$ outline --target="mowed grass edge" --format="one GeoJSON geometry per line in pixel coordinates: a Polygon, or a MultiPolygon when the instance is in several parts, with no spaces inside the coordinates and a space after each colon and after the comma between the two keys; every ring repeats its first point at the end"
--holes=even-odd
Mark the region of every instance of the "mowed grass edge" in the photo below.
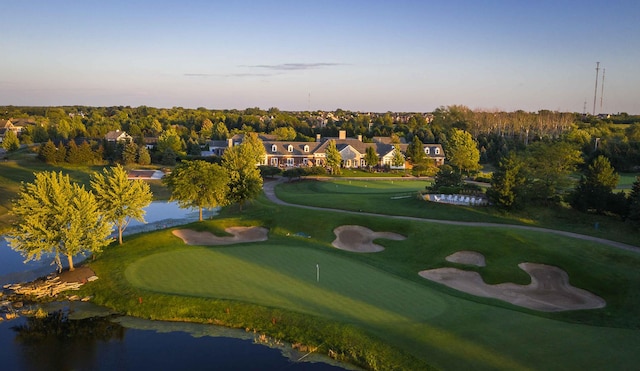
{"type": "MultiPolygon", "coordinates": [[[[616,297],[636,290],[630,282],[639,278],[626,271],[638,265],[637,258],[620,252],[607,253],[612,249],[570,239],[513,231],[495,231],[467,228],[467,237],[474,242],[475,247],[488,255],[496,277],[515,277],[512,281],[523,281],[522,272],[511,264],[521,259],[517,256],[560,261],[561,267],[579,278],[571,282],[576,286],[590,289],[587,278],[580,278],[580,267],[599,261],[603,267],[596,269],[595,281],[602,279],[602,273],[617,261],[628,265],[617,270],[624,275],[612,278],[614,283],[626,285],[620,292],[606,293],[607,288],[592,290],[614,303],[602,310],[573,312],[566,314],[542,314],[516,308],[494,300],[473,297],[429,283],[417,276],[416,267],[426,268],[446,265],[443,256],[462,247],[465,239],[463,228],[432,226],[427,224],[390,221],[383,218],[344,216],[333,213],[316,212],[312,219],[305,211],[275,206],[260,199],[242,216],[227,212],[226,218],[211,222],[193,224],[193,228],[220,231],[227,225],[258,224],[271,228],[270,240],[262,247],[276,245],[291,246],[308,252],[326,248],[331,254],[369,266],[378,274],[390,275],[461,302],[471,304],[450,306],[446,316],[438,316],[437,324],[430,324],[420,320],[406,322],[404,328],[393,321],[366,326],[367,319],[345,321],[344,317],[336,316],[332,320],[301,309],[284,317],[299,316],[304,322],[325,323],[348,329],[350,334],[360,331],[376,335],[383,344],[391,344],[395,352],[408,351],[425,362],[446,368],[452,368],[472,365],[481,369],[510,369],[538,365],[551,349],[564,349],[560,360],[551,357],[549,364],[597,364],[604,361],[623,364],[638,360],[628,347],[614,347],[609,344],[638,344],[637,331],[620,329],[606,329],[556,321],[582,322],[637,327],[628,312],[625,319],[618,317],[638,300],[632,297],[630,302],[616,302],[616,297]],[[387,248],[384,253],[362,255],[337,251],[328,246],[333,237],[332,227],[350,223],[366,225],[377,231],[391,230],[408,235],[407,241],[381,241],[387,248]],[[537,351],[533,351],[525,344],[532,342],[521,333],[540,334],[537,351]],[[286,237],[287,233],[302,231],[313,237],[309,239],[286,237]],[[562,345],[566,340],[561,333],[578,340],[572,348],[562,345]],[[593,345],[593,337],[610,339],[605,344],[593,345]],[[491,254],[492,244],[483,240],[506,246],[491,254]],[[590,349],[586,358],[577,348],[590,349]],[[453,353],[456,348],[468,357],[453,353]],[[496,318],[505,325],[495,326],[496,318]],[[425,246],[424,242],[432,240],[434,244],[425,246]],[[457,316],[452,308],[461,308],[457,316]],[[613,361],[606,354],[617,355],[613,361]],[[541,247],[555,241],[554,246],[541,247]],[[477,308],[493,308],[489,312],[477,308]],[[505,346],[507,351],[495,351],[505,346]],[[580,249],[592,252],[585,255],[580,249]],[[521,334],[514,333],[518,327],[521,334]],[[571,262],[581,256],[576,263],[571,262]],[[472,331],[482,328],[481,332],[472,331]]],[[[120,283],[132,292],[126,305],[137,310],[149,305],[147,297],[163,297],[162,302],[176,302],[176,312],[169,316],[175,319],[198,319],[202,321],[221,321],[221,317],[238,315],[238,306],[257,307],[253,304],[239,304],[240,297],[232,301],[189,296],[163,294],[130,286],[125,279],[120,283]],[[219,309],[216,315],[192,313],[192,301],[206,303],[206,308],[217,302],[219,309]],[[142,305],[136,303],[138,294],[146,298],[142,305]],[[234,308],[227,314],[224,306],[234,308]]],[[[140,236],[127,243],[128,258],[118,268],[119,274],[125,275],[124,267],[144,257],[173,250],[192,251],[173,236],[158,237],[150,238],[140,236]],[[142,248],[146,243],[154,245],[154,249],[142,248]]],[[[280,308],[257,305],[268,313],[260,329],[270,329],[271,311],[282,313],[280,308]]],[[[223,248],[207,248],[226,252],[243,251],[237,245],[223,248]]],[[[308,279],[314,280],[314,266],[304,269],[308,279]]],[[[245,327],[246,323],[223,322],[235,327],[245,327]]],[[[304,330],[299,330],[298,338],[309,338],[304,330]]],[[[283,321],[276,320],[275,329],[285,325],[283,321]]],[[[323,329],[321,338],[332,337],[323,329]]],[[[209,278],[195,286],[207,286],[209,278]]],[[[104,262],[106,254],[93,264],[104,262]]],[[[407,313],[394,314],[407,318],[407,313]]],[[[250,263],[259,265],[264,259],[250,263]]],[[[282,334],[273,328],[269,332],[282,334]]],[[[384,302],[375,305],[385,307],[384,302]]]]}

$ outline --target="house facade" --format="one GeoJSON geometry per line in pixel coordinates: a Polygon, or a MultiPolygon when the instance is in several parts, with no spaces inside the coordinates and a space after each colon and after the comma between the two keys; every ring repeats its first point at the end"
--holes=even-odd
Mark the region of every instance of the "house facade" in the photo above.
{"type": "MultiPolygon", "coordinates": [[[[269,135],[260,135],[265,151],[265,157],[260,164],[283,168],[321,166],[326,166],[326,150],[331,140],[335,141],[337,149],[341,156],[343,168],[362,168],[367,167],[365,159],[367,148],[373,147],[379,159],[378,166],[392,166],[396,146],[387,138],[374,138],[374,142],[368,143],[362,142],[362,135],[355,138],[346,138],[346,131],[340,131],[338,138],[323,138],[317,137],[315,142],[280,141],[269,135]]],[[[445,157],[441,144],[427,144],[422,148],[427,156],[433,160],[437,166],[443,165],[445,157]]],[[[237,136],[229,140],[228,146],[235,145],[243,142],[241,137],[237,136]]],[[[402,143],[398,145],[403,157],[408,145],[402,143]]],[[[395,168],[404,168],[403,165],[395,168]]]]}

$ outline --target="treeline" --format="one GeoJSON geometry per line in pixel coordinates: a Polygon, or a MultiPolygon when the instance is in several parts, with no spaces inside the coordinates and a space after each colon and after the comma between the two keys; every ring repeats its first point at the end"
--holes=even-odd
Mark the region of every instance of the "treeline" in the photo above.
{"type": "Polygon", "coordinates": [[[57,147],[52,140],[48,141],[40,145],[38,151],[38,158],[43,161],[49,164],[58,164],[65,163],[77,165],[93,165],[106,163],[104,162],[119,163],[126,165],[134,164],[145,165],[151,164],[151,155],[148,149],[144,145],[140,145],[134,142],[112,143],[108,143],[105,141],[92,141],[82,140],[79,146],[75,140],[63,141],[59,141],[57,147]]]}
{"type": "MultiPolygon", "coordinates": [[[[2,118],[27,119],[34,123],[20,136],[23,143],[43,143],[50,139],[54,141],[82,138],[100,139],[111,130],[122,130],[131,135],[140,146],[146,137],[158,137],[171,128],[180,139],[181,145],[176,152],[195,155],[206,141],[212,139],[226,139],[234,134],[248,131],[274,134],[282,140],[313,141],[318,134],[324,137],[336,137],[341,129],[349,136],[363,135],[363,140],[368,141],[375,136],[397,136],[410,143],[415,135],[423,143],[441,143],[446,151],[447,140],[453,128],[469,132],[477,143],[481,154],[480,163],[496,163],[512,150],[522,150],[532,143],[540,141],[570,141],[591,158],[604,154],[619,172],[632,170],[640,161],[640,117],[624,113],[604,118],[571,113],[547,111],[529,112],[520,111],[510,112],[472,110],[465,106],[453,105],[441,107],[430,113],[367,113],[346,111],[339,109],[333,112],[312,111],[296,112],[282,112],[276,108],[235,110],[188,109],[179,107],[165,108],[116,106],[112,107],[69,106],[63,107],[0,107],[2,118]]],[[[154,161],[163,159],[159,156],[154,161]]]]}

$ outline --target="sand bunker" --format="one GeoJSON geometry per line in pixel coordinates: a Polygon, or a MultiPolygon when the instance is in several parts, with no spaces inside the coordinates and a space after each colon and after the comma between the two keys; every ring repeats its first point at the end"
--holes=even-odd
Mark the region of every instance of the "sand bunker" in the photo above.
{"type": "Polygon", "coordinates": [[[187,229],[173,230],[172,233],[183,240],[186,244],[193,245],[224,245],[248,242],[267,241],[268,229],[261,227],[229,227],[224,230],[228,233],[233,235],[231,236],[220,237],[208,232],[200,232],[187,229]]]}
{"type": "Polygon", "coordinates": [[[370,252],[379,252],[384,250],[384,247],[373,243],[374,240],[379,239],[402,240],[406,240],[405,236],[396,233],[388,232],[375,232],[365,227],[353,225],[344,225],[334,229],[334,231],[336,238],[332,243],[333,246],[340,249],[355,252],[367,253],[370,252]]]}
{"type": "Polygon", "coordinates": [[[472,251],[459,251],[450,255],[445,258],[447,261],[460,264],[471,265],[482,267],[486,266],[485,257],[480,253],[472,251]]]}
{"type": "Polygon", "coordinates": [[[530,263],[520,263],[519,267],[531,276],[531,283],[527,285],[519,285],[512,283],[505,283],[494,285],[488,285],[482,279],[479,273],[452,268],[441,268],[419,272],[420,276],[470,294],[502,300],[512,304],[536,310],[548,312],[585,309],[593,309],[605,307],[606,303],[603,299],[585,290],[572,286],[569,282],[568,274],[563,270],[557,267],[542,264],[530,263]]]}

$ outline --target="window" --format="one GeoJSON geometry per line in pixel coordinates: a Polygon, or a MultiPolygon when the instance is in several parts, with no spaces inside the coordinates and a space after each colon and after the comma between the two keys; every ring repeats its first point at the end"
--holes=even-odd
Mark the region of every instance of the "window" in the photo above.
{"type": "Polygon", "coordinates": [[[440,150],[437,146],[435,149],[435,154],[438,155],[440,154],[440,150]]]}
{"type": "Polygon", "coordinates": [[[309,146],[307,145],[305,145],[303,149],[305,153],[308,153],[309,151],[309,146]]]}
{"type": "Polygon", "coordinates": [[[277,152],[277,145],[273,144],[271,148],[272,153],[273,152],[277,152]]]}
{"type": "Polygon", "coordinates": [[[425,154],[429,155],[430,153],[430,149],[429,147],[425,147],[424,150],[425,154]]]}
{"type": "Polygon", "coordinates": [[[271,158],[271,166],[277,167],[278,165],[278,158],[271,158]]]}
{"type": "Polygon", "coordinates": [[[288,145],[287,149],[288,151],[289,152],[293,152],[293,147],[292,145],[288,145]]]}
{"type": "Polygon", "coordinates": [[[293,166],[294,164],[294,158],[287,158],[287,162],[286,160],[287,166],[293,166]]]}

